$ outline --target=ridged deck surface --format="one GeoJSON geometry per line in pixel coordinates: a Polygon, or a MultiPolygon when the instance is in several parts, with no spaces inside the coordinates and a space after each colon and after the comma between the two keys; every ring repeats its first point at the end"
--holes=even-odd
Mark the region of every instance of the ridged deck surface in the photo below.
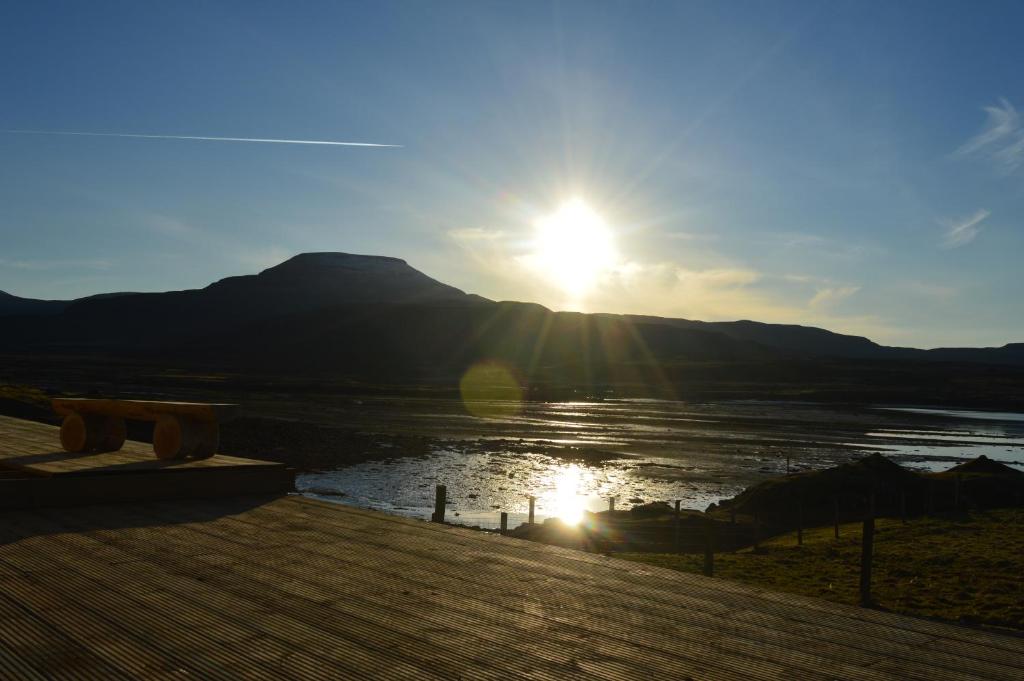
{"type": "Polygon", "coordinates": [[[302,678],[408,678],[863,679],[1024,679],[1024,640],[751,588],[728,582],[292,496],[163,502],[0,513],[0,678],[302,678]]]}

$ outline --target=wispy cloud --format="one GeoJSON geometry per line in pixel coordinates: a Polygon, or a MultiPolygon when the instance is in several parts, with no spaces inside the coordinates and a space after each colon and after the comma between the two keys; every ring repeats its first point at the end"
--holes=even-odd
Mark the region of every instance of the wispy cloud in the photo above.
{"type": "Polygon", "coordinates": [[[829,306],[834,304],[855,294],[860,290],[861,286],[842,286],[819,289],[808,303],[810,307],[817,308],[829,306]]]}
{"type": "Polygon", "coordinates": [[[110,260],[100,259],[11,259],[0,258],[0,267],[26,271],[71,270],[84,269],[105,270],[111,268],[110,260]]]}
{"type": "Polygon", "coordinates": [[[336,146],[355,147],[382,147],[399,148],[403,145],[360,142],[318,140],[277,139],[273,138],[254,138],[203,136],[194,136],[155,134],[84,132],[76,131],[17,130],[7,129],[0,132],[10,134],[54,135],[152,139],[200,141],[240,142],[284,144],[336,146]]]}
{"type": "Polygon", "coordinates": [[[983,107],[988,117],[984,128],[956,150],[955,155],[960,156],[985,155],[997,164],[1002,171],[1008,174],[1014,172],[1024,164],[1024,129],[1020,116],[1014,106],[1004,98],[1000,98],[998,105],[983,107]]]}
{"type": "Polygon", "coordinates": [[[780,232],[770,234],[766,243],[773,245],[781,245],[782,249],[791,250],[809,251],[818,255],[840,260],[855,261],[870,255],[883,252],[878,246],[866,244],[850,243],[814,234],[795,232],[780,232]]]}
{"type": "Polygon", "coordinates": [[[981,208],[971,216],[956,220],[948,220],[941,222],[947,230],[941,246],[948,249],[960,247],[972,242],[984,228],[983,221],[989,217],[990,211],[981,208]]]}
{"type": "Polygon", "coordinates": [[[468,227],[449,230],[448,236],[458,242],[481,241],[493,241],[498,239],[502,239],[505,235],[504,231],[475,227],[468,227]]]}

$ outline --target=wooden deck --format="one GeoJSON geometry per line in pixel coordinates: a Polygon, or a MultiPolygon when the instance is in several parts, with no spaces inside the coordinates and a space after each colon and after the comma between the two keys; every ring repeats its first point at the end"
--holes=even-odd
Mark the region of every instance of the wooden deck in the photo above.
{"type": "Polygon", "coordinates": [[[69,453],[61,450],[58,427],[8,417],[0,416],[0,508],[46,507],[104,502],[284,492],[294,490],[294,472],[281,464],[217,454],[207,459],[161,460],[155,457],[151,445],[128,441],[121,450],[101,453],[69,453]]]}
{"type": "Polygon", "coordinates": [[[0,511],[0,678],[58,679],[338,679],[361,678],[402,679],[895,679],[1024,679],[1024,640],[753,588],[734,583],[289,495],[228,497],[0,511]]]}
{"type": "Polygon", "coordinates": [[[1024,640],[791,596],[591,555],[291,496],[2,512],[0,520],[0,677],[118,678],[477,678],[928,679],[1024,679],[1024,640]]]}

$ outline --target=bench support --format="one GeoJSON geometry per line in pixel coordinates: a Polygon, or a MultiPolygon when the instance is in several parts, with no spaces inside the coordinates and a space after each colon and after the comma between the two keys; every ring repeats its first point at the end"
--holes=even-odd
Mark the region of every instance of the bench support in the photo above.
{"type": "Polygon", "coordinates": [[[200,420],[172,414],[162,414],[157,418],[153,434],[153,448],[158,459],[176,459],[188,457],[199,458],[208,458],[215,453],[219,443],[219,427],[216,422],[200,420]]]}
{"type": "Polygon", "coordinates": [[[61,444],[66,451],[74,453],[89,451],[106,452],[120,450],[126,439],[126,421],[121,417],[71,412],[66,415],[62,422],[60,433],[61,444]]]}

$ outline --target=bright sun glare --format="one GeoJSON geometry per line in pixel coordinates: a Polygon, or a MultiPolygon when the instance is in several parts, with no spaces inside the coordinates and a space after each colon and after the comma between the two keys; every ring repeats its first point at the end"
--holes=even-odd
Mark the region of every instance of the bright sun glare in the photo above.
{"type": "Polygon", "coordinates": [[[580,199],[576,198],[562,204],[555,213],[543,218],[536,223],[536,234],[534,244],[534,260],[540,271],[574,299],[579,299],[593,288],[601,274],[616,262],[616,249],[611,231],[601,216],[580,199]]]}
{"type": "Polygon", "coordinates": [[[554,480],[553,515],[569,525],[576,525],[583,519],[584,501],[579,495],[579,489],[582,479],[581,471],[578,465],[572,464],[558,471],[554,480]]]}

